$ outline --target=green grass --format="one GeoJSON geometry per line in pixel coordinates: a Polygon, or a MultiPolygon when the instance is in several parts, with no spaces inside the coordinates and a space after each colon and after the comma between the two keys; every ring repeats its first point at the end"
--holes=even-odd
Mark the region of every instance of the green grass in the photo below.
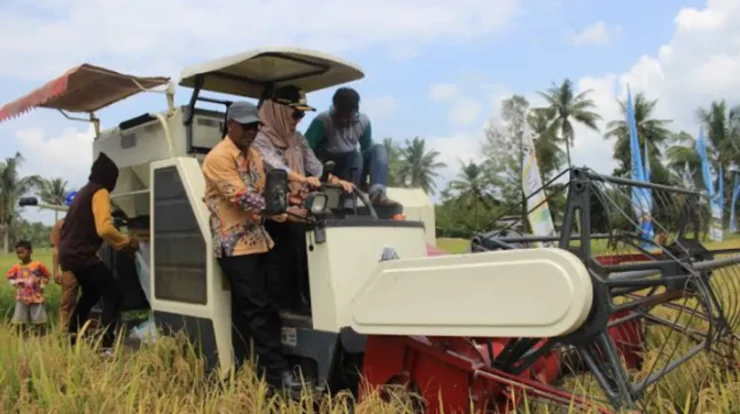
{"type": "Polygon", "coordinates": [[[470,241],[465,239],[453,238],[439,238],[436,240],[438,248],[452,254],[456,254],[465,253],[469,249],[470,245],[470,241]]]}
{"type": "MultiPolygon", "coordinates": [[[[320,407],[318,411],[303,409],[297,404],[266,396],[264,385],[257,382],[248,367],[238,375],[226,378],[216,378],[206,373],[203,362],[182,337],[165,338],[138,351],[120,349],[113,360],[105,360],[84,343],[75,348],[70,347],[61,334],[53,333],[41,338],[21,338],[12,330],[0,325],[0,408],[0,413],[50,413],[57,414],[100,413],[330,413],[384,414],[412,412],[406,395],[398,394],[389,402],[381,401],[377,395],[372,395],[350,411],[351,397],[341,393],[318,401],[307,395],[303,404],[320,407]]],[[[648,412],[660,414],[689,413],[740,413],[740,379],[735,371],[721,371],[716,361],[712,362],[707,354],[701,354],[660,382],[648,412]]],[[[437,240],[438,247],[451,253],[465,253],[469,244],[466,240],[449,238],[437,240]]],[[[13,291],[7,283],[0,288],[0,312],[9,317],[14,302],[13,291]]],[[[50,283],[47,292],[49,314],[55,315],[59,297],[59,286],[50,283]]],[[[588,386],[578,377],[570,379],[575,388],[589,395],[599,393],[599,389],[588,386]]],[[[740,248],[740,239],[732,236],[726,242],[709,244],[714,248],[740,248]]],[[[9,268],[17,259],[12,255],[0,256],[0,267],[9,268]]],[[[47,253],[37,253],[34,257],[51,267],[51,256],[47,253]]],[[[653,335],[651,343],[660,343],[661,337],[653,335]]],[[[724,294],[735,295],[740,293],[728,290],[724,294]]],[[[517,411],[529,413],[526,406],[517,411]]],[[[606,247],[598,245],[593,250],[601,250],[606,247]]],[[[647,354],[648,361],[656,356],[647,354]]]]}

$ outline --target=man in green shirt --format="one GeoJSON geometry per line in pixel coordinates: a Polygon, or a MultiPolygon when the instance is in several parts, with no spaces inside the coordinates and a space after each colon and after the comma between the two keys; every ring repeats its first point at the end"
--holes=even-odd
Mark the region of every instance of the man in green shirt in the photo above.
{"type": "Polygon", "coordinates": [[[353,88],[343,87],[335,92],[330,109],[318,114],[313,120],[306,132],[305,136],[316,156],[323,162],[334,161],[336,165],[334,174],[344,180],[352,182],[359,188],[368,193],[373,204],[380,205],[397,204],[387,198],[385,190],[388,179],[388,154],[383,144],[373,144],[370,120],[366,114],[359,112],[359,95],[353,88]]]}

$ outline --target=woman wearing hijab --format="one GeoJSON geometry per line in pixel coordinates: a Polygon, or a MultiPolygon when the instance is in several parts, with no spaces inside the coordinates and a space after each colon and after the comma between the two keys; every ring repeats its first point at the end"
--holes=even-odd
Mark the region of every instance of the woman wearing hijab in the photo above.
{"type": "MultiPolygon", "coordinates": [[[[316,111],[307,104],[304,92],[296,86],[289,85],[277,89],[270,99],[265,99],[260,108],[259,115],[263,124],[253,144],[263,158],[265,167],[268,171],[276,168],[285,170],[288,174],[291,205],[289,209],[289,221],[285,223],[266,222],[266,229],[275,242],[275,248],[271,251],[280,276],[276,284],[283,285],[276,288],[280,296],[282,307],[302,311],[308,303],[308,286],[305,235],[305,223],[295,216],[305,216],[306,212],[300,207],[306,186],[315,188],[320,185],[319,178],[323,172],[323,166],[311,149],[305,137],[296,130],[297,125],[304,116],[306,111],[316,111]],[[300,286],[300,290],[295,289],[300,286]]],[[[352,184],[330,174],[327,179],[329,183],[339,185],[349,192],[353,190],[352,184]]]]}
{"type": "Polygon", "coordinates": [[[116,250],[132,252],[138,250],[138,242],[120,233],[114,225],[111,213],[110,194],[115,188],[119,172],[115,163],[104,153],[101,153],[92,165],[88,183],[80,189],[66,214],[59,241],[59,264],[63,270],[74,273],[82,293],[70,317],[68,331],[72,336],[72,344],[76,342],[77,333],[81,325],[85,323],[93,306],[103,297],[104,304],[101,319],[102,326],[105,330],[102,342],[103,350],[110,350],[114,344],[115,334],[114,330],[122,302],[122,294],[111,271],[101,260],[97,254],[104,240],[116,250]]]}

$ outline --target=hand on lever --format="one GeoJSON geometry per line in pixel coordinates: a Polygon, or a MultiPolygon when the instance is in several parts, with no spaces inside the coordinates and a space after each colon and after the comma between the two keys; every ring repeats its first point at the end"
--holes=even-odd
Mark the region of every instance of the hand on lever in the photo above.
{"type": "Polygon", "coordinates": [[[320,181],[317,177],[311,177],[306,177],[305,179],[305,183],[307,184],[312,188],[318,188],[321,186],[321,182],[320,181]]]}
{"type": "Polygon", "coordinates": [[[347,181],[340,179],[336,176],[332,176],[330,180],[331,184],[339,185],[343,188],[345,192],[351,193],[355,190],[353,184],[347,181]]]}
{"type": "Polygon", "coordinates": [[[285,222],[288,218],[288,214],[286,213],[282,214],[276,215],[270,217],[270,220],[280,223],[281,223],[285,222]]]}
{"type": "Polygon", "coordinates": [[[290,206],[288,209],[287,219],[291,222],[304,223],[308,222],[307,218],[308,212],[304,209],[300,207],[294,206],[290,206]]]}

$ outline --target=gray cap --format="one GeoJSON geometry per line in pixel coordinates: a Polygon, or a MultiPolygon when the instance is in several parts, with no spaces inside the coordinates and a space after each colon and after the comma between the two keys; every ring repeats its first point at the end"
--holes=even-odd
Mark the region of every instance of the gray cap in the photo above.
{"type": "Polygon", "coordinates": [[[226,116],[227,120],[232,120],[241,124],[248,124],[257,122],[261,122],[257,107],[253,104],[246,101],[238,101],[231,104],[228,109],[226,116]]]}

